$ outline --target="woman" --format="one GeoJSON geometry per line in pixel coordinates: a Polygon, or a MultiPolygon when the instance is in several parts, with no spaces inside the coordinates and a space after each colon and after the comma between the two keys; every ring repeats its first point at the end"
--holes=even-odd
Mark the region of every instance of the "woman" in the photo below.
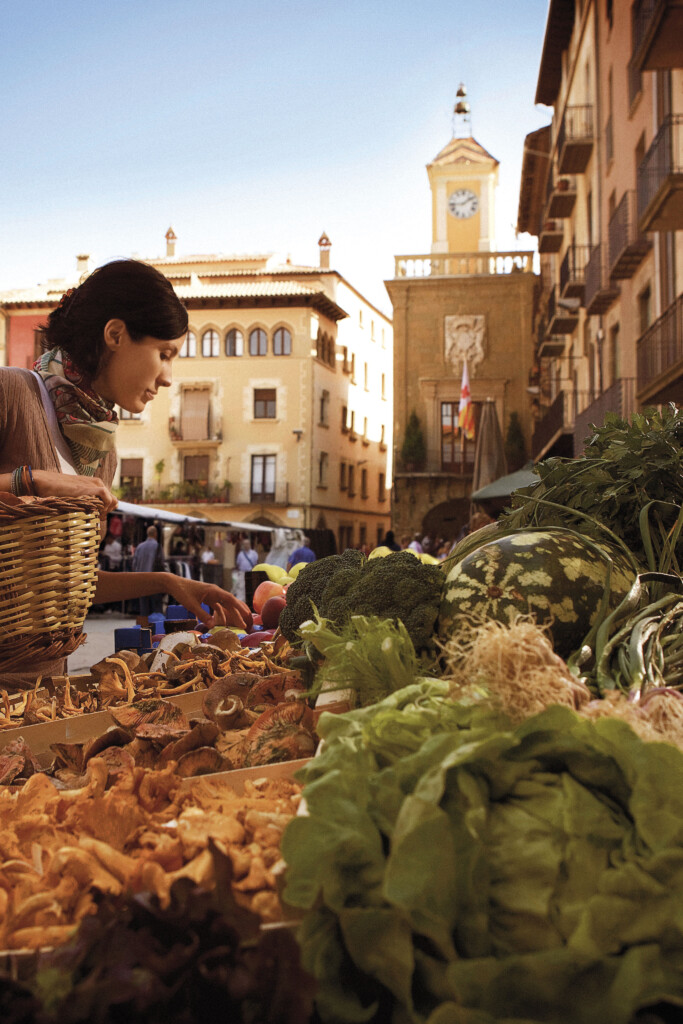
{"type": "MultiPolygon", "coordinates": [[[[139,414],[163,387],[170,387],[172,362],[182,346],[188,327],[187,311],[176,296],[169,281],[154,268],[132,259],[105,264],[64,296],[43,329],[47,349],[31,371],[9,367],[0,367],[0,490],[44,496],[99,497],[105,514],[118,504],[110,489],[116,468],[115,431],[117,424],[116,405],[139,414]]],[[[242,626],[251,624],[249,608],[223,588],[164,572],[100,572],[94,601],[97,605],[166,592],[208,627],[220,622],[242,626]],[[213,609],[213,615],[201,608],[202,601],[213,609]]]]}

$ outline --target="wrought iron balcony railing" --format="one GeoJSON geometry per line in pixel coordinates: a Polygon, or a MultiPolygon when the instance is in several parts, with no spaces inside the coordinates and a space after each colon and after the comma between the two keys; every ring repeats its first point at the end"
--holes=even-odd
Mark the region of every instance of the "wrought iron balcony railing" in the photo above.
{"type": "Polygon", "coordinates": [[[619,286],[610,280],[607,267],[608,255],[606,247],[601,245],[595,245],[591,251],[585,270],[585,281],[584,304],[589,315],[594,315],[606,312],[619,295],[619,286]]]}
{"type": "Polygon", "coordinates": [[[548,198],[546,210],[548,218],[554,218],[563,219],[571,216],[577,199],[577,190],[576,179],[572,176],[561,176],[555,180],[548,198]]]}
{"type": "Polygon", "coordinates": [[[564,237],[564,231],[561,220],[550,219],[546,219],[543,223],[540,230],[538,246],[540,253],[555,253],[560,250],[564,237]]]}
{"type": "Polygon", "coordinates": [[[583,451],[585,443],[592,433],[592,426],[602,426],[605,421],[606,414],[611,411],[623,418],[628,418],[636,409],[636,378],[621,378],[600,395],[595,397],[586,407],[576,414],[574,424],[574,450],[578,455],[583,451]]]}
{"type": "Polygon", "coordinates": [[[593,107],[589,104],[566,107],[557,137],[558,168],[561,174],[581,173],[585,171],[592,152],[594,141],[593,107]]]}
{"type": "MultiPolygon", "coordinates": [[[[571,433],[572,423],[571,415],[572,407],[569,392],[560,391],[541,419],[536,425],[533,432],[531,445],[533,459],[542,458],[563,436],[571,433]]],[[[573,444],[570,440],[568,443],[573,452],[573,444]]]]}
{"type": "Polygon", "coordinates": [[[455,437],[447,436],[441,448],[429,445],[427,449],[425,462],[418,466],[407,466],[399,459],[394,471],[394,477],[436,476],[455,477],[472,475],[474,463],[475,440],[464,439],[459,435],[455,437]]]}
{"type": "Polygon", "coordinates": [[[547,334],[552,335],[564,335],[573,333],[578,324],[579,301],[575,298],[567,299],[557,294],[557,286],[551,292],[548,298],[547,315],[547,334]]]}
{"type": "Polygon", "coordinates": [[[683,229],[683,114],[671,114],[664,119],[650,147],[637,171],[637,204],[640,231],[674,231],[683,229]]]}
{"type": "MultiPolygon", "coordinates": [[[[638,393],[648,392],[648,397],[653,397],[671,384],[677,385],[679,393],[683,385],[683,295],[680,295],[637,341],[636,353],[637,357],[638,393]]],[[[669,400],[665,397],[661,400],[669,400]]]]}
{"type": "Polygon", "coordinates": [[[590,253],[590,246],[586,244],[580,245],[575,244],[569,246],[563,258],[560,268],[560,293],[563,298],[577,298],[583,301],[585,284],[585,269],[590,253]]]}
{"type": "Polygon", "coordinates": [[[683,66],[683,49],[680,42],[683,37],[683,2],[679,0],[636,0],[632,8],[632,43],[633,47],[631,61],[640,71],[652,71],[683,66]]]}
{"type": "Polygon", "coordinates": [[[626,190],[610,220],[608,230],[609,255],[608,262],[610,278],[620,279],[631,278],[651,247],[651,240],[638,230],[636,194],[635,190],[626,190]]]}

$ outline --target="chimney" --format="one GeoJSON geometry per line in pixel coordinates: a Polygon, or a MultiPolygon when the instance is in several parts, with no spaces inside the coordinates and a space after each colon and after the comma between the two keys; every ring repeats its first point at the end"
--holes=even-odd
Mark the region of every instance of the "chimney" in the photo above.
{"type": "Polygon", "coordinates": [[[331,243],[324,230],[318,241],[318,244],[320,251],[319,265],[321,269],[329,269],[330,265],[330,255],[331,243]]]}
{"type": "Polygon", "coordinates": [[[77,264],[77,272],[80,277],[88,274],[90,270],[90,254],[80,254],[76,256],[77,264]]]}
{"type": "Polygon", "coordinates": [[[171,258],[175,256],[175,244],[177,240],[177,237],[174,232],[172,227],[169,228],[165,235],[166,243],[166,257],[171,258]]]}

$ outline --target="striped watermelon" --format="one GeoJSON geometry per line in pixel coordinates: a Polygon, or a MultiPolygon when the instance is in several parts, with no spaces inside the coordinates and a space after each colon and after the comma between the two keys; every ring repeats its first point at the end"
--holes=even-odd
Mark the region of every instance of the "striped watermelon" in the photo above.
{"type": "Polygon", "coordinates": [[[475,549],[454,565],[448,573],[440,610],[439,633],[443,641],[456,632],[462,617],[490,619],[511,623],[518,614],[532,615],[540,625],[548,623],[556,652],[566,658],[579,647],[595,621],[606,586],[609,565],[611,564],[610,608],[614,608],[631,587],[636,575],[622,554],[598,546],[573,530],[557,527],[518,530],[475,549]]]}

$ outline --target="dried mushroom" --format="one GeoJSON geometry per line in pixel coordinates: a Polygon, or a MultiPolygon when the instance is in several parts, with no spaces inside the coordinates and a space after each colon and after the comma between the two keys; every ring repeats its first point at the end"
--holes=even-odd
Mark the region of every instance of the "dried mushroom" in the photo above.
{"type": "Polygon", "coordinates": [[[240,698],[246,707],[249,692],[253,685],[257,683],[260,677],[253,673],[239,672],[227,675],[213,683],[204,695],[202,703],[202,709],[207,718],[215,721],[216,712],[222,708],[224,701],[228,698],[235,696],[240,698]]]}
{"type": "Polygon", "coordinates": [[[150,698],[132,702],[130,705],[111,709],[112,716],[117,723],[125,728],[135,728],[145,723],[173,722],[178,725],[187,725],[187,719],[180,708],[160,698],[150,698]]]}
{"type": "Polygon", "coordinates": [[[186,753],[179,759],[176,765],[176,773],[182,777],[190,777],[218,772],[224,769],[224,760],[215,748],[205,746],[197,748],[186,753]]]}
{"type": "Polygon", "coordinates": [[[174,742],[165,747],[159,762],[165,764],[172,760],[179,761],[181,757],[192,750],[202,747],[211,747],[219,734],[218,725],[206,720],[194,725],[192,729],[186,732],[174,742]]]}

